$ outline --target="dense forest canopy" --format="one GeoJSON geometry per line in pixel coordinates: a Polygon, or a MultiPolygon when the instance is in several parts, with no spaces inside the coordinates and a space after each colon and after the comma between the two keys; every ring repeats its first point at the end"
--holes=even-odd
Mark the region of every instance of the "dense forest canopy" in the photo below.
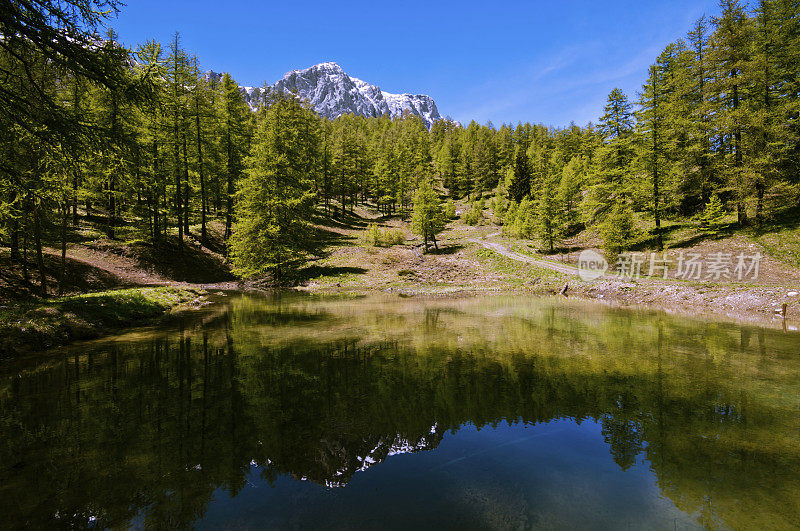
{"type": "Polygon", "coordinates": [[[561,239],[586,228],[597,228],[610,255],[624,249],[631,236],[633,215],[652,223],[655,248],[661,248],[660,220],[736,211],[739,225],[759,224],[783,208],[798,206],[800,149],[800,4],[791,0],[762,0],[750,7],[736,0],[722,0],[719,17],[699,19],[684,39],[668,45],[644,74],[642,90],[631,97],[614,88],[597,124],[559,128],[529,124],[463,124],[447,119],[435,122],[429,131],[417,116],[369,118],[347,114],[330,121],[313,113],[305,102],[264,91],[264,97],[251,110],[235,80],[227,74],[220,79],[202,74],[198,58],[183,48],[178,34],[169,43],[145,42],[133,49],[124,48],[104,25],[119,6],[113,0],[1,1],[0,19],[0,241],[26,269],[30,251],[38,267],[42,294],[48,293],[42,262],[42,245],[60,243],[64,263],[68,227],[82,216],[103,220],[109,239],[123,220],[133,222],[152,245],[182,248],[187,237],[206,243],[209,222],[222,222],[233,267],[241,276],[278,275],[313,252],[303,235],[315,212],[341,215],[358,204],[368,204],[389,215],[417,207],[416,230],[428,242],[443,225],[439,196],[475,201],[464,220],[478,222],[486,195],[493,195],[491,207],[510,235],[539,239],[543,249],[552,251],[561,239]]]}

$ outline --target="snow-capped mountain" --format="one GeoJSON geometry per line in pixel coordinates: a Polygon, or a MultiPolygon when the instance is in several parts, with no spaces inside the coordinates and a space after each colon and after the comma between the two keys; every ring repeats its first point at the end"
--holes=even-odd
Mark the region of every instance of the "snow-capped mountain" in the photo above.
{"type": "MultiPolygon", "coordinates": [[[[371,117],[386,115],[393,116],[400,115],[406,110],[421,117],[428,127],[441,117],[433,99],[426,95],[394,94],[383,91],[378,87],[356,78],[350,77],[336,62],[326,62],[301,70],[292,70],[269,88],[286,92],[294,92],[300,97],[309,101],[317,113],[330,119],[350,113],[371,117]]],[[[245,95],[249,104],[253,107],[261,96],[263,88],[258,87],[244,87],[245,95]]],[[[208,76],[219,76],[210,71],[208,76]]]]}

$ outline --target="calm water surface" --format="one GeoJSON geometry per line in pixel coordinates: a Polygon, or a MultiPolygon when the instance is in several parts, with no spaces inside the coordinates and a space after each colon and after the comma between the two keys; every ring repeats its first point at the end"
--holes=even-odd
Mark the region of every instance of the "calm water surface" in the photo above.
{"type": "Polygon", "coordinates": [[[181,321],[20,361],[0,363],[0,528],[108,527],[121,528],[555,528],[790,528],[800,525],[800,335],[749,326],[697,321],[662,314],[615,310],[594,304],[512,297],[427,300],[384,297],[341,299],[286,296],[267,298],[235,294],[181,321]]]}

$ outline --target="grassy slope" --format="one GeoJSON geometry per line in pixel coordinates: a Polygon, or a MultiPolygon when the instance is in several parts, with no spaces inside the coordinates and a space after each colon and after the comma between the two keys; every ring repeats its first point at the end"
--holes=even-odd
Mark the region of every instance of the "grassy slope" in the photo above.
{"type": "MultiPolygon", "coordinates": [[[[792,258],[800,255],[800,212],[787,212],[787,220],[775,220],[759,229],[754,227],[738,228],[734,215],[728,215],[720,229],[709,234],[693,219],[670,219],[662,222],[665,247],[673,260],[669,279],[647,278],[636,281],[612,278],[588,282],[538,266],[509,259],[480,245],[482,240],[499,244],[513,251],[546,261],[576,265],[581,250],[599,248],[600,240],[595,227],[563,239],[554,254],[542,253],[540,241],[513,238],[503,234],[488,208],[478,226],[467,226],[462,217],[451,221],[439,239],[439,250],[423,254],[420,238],[411,235],[408,215],[381,216],[370,206],[360,206],[344,220],[327,217],[317,220],[321,233],[330,233],[325,243],[327,254],[301,269],[298,282],[301,289],[317,293],[363,292],[376,290],[408,295],[442,295],[495,292],[555,294],[568,282],[570,295],[608,301],[614,304],[665,308],[669,310],[729,316],[734,319],[771,320],[783,303],[788,303],[788,317],[795,320],[799,312],[800,263],[792,258]],[[685,280],[677,277],[677,256],[682,252],[700,253],[706,260],[717,253],[727,253],[732,256],[763,254],[758,278],[711,280],[705,277],[700,280],[685,280]],[[400,245],[372,246],[363,237],[369,223],[376,223],[383,228],[403,231],[407,237],[400,245]]],[[[652,218],[639,214],[636,221],[639,234],[631,249],[648,255],[656,249],[652,218]]],[[[457,207],[466,212],[465,201],[459,201],[457,207]]]]}
{"type": "Polygon", "coordinates": [[[757,243],[770,255],[795,268],[800,268],[800,212],[790,212],[777,217],[760,229],[755,229],[750,232],[751,238],[757,243]]]}
{"type": "Polygon", "coordinates": [[[18,303],[0,309],[0,356],[7,356],[25,351],[40,350],[63,344],[76,339],[87,339],[97,337],[107,330],[135,324],[161,315],[180,304],[194,300],[204,292],[200,290],[167,287],[126,289],[78,295],[41,302],[18,303]]]}
{"type": "MultiPolygon", "coordinates": [[[[177,282],[195,284],[216,284],[235,280],[224,256],[223,234],[225,225],[213,216],[208,223],[208,238],[206,242],[199,242],[200,226],[192,226],[190,234],[185,237],[183,248],[179,248],[175,228],[171,227],[167,239],[154,246],[148,240],[147,223],[140,220],[120,223],[113,240],[104,233],[104,218],[95,215],[87,216],[81,212],[77,225],[69,228],[65,280],[63,294],[69,295],[139,286],[170,285],[177,282]]],[[[39,299],[41,294],[39,273],[33,251],[29,249],[27,255],[27,279],[21,263],[11,261],[9,248],[0,248],[0,305],[9,302],[28,302],[39,299]]],[[[61,258],[60,241],[44,239],[44,263],[49,296],[57,292],[61,273],[61,258]]],[[[52,237],[58,231],[49,231],[44,235],[52,237]]]]}

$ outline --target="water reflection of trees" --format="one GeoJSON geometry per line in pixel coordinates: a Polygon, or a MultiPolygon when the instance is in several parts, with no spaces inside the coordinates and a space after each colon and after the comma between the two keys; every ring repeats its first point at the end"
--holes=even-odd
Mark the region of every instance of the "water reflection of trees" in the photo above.
{"type": "Polygon", "coordinates": [[[396,338],[386,341],[368,341],[345,334],[278,341],[253,331],[263,327],[326,326],[337,319],[295,309],[261,312],[248,307],[207,323],[203,328],[159,334],[149,339],[77,353],[0,381],[0,514],[20,516],[11,524],[45,527],[54,523],[84,526],[94,518],[99,525],[116,525],[138,518],[146,527],[185,526],[202,516],[217,487],[234,495],[244,487],[253,464],[269,483],[284,474],[331,486],[346,484],[354,474],[395,454],[436,448],[446,432],[467,423],[491,427],[502,421],[536,423],[562,418],[598,420],[613,457],[623,471],[645,456],[655,472],[661,492],[706,524],[783,526],[800,518],[795,502],[800,494],[800,456],[797,447],[798,422],[794,404],[783,394],[797,389],[797,379],[781,372],[798,367],[777,359],[765,364],[769,344],[781,340],[768,331],[744,332],[731,328],[698,329],[668,321],[652,323],[614,317],[598,323],[547,313],[534,318],[503,320],[502,342],[449,342],[446,333],[459,323],[458,335],[470,326],[462,314],[432,310],[415,317],[393,316],[393,324],[435,335],[435,340],[396,338]],[[732,351],[742,356],[735,364],[726,358],[732,351]],[[592,356],[592,352],[615,352],[614,356],[592,356]]]}

